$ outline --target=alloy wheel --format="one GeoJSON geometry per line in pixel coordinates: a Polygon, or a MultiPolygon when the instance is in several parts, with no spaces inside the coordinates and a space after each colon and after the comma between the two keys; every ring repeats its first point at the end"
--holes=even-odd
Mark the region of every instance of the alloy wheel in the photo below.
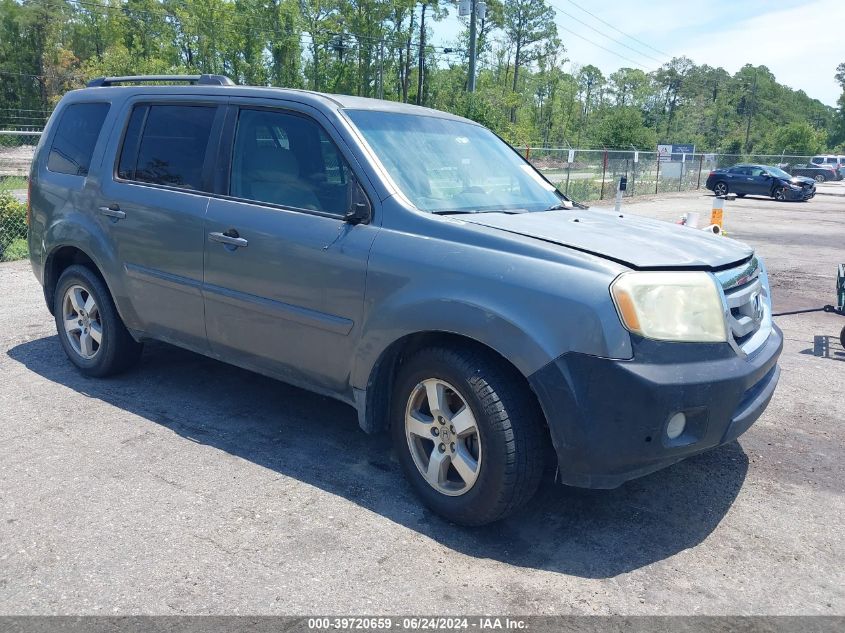
{"type": "Polygon", "coordinates": [[[89,290],[80,285],[73,285],[66,290],[62,302],[62,318],[64,325],[64,332],[71,347],[82,359],[89,360],[94,358],[99,351],[102,341],[103,332],[100,312],[96,302],[89,290]]]}
{"type": "Polygon", "coordinates": [[[477,480],[481,468],[482,450],[479,432],[475,417],[466,400],[455,387],[440,379],[431,378],[418,383],[411,392],[405,409],[405,434],[413,461],[423,478],[437,491],[447,496],[459,496],[469,491],[477,480]]]}
{"type": "Polygon", "coordinates": [[[715,195],[719,196],[723,196],[727,194],[728,189],[726,184],[722,183],[717,183],[714,188],[715,195]]]}

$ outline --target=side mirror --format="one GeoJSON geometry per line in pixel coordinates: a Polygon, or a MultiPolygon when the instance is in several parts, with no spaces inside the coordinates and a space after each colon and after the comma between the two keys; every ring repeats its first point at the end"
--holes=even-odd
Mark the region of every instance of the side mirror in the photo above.
{"type": "Polygon", "coordinates": [[[359,183],[353,179],[350,184],[350,188],[349,203],[347,208],[347,212],[343,215],[343,220],[350,225],[365,224],[370,221],[372,212],[371,206],[368,198],[359,183]]]}

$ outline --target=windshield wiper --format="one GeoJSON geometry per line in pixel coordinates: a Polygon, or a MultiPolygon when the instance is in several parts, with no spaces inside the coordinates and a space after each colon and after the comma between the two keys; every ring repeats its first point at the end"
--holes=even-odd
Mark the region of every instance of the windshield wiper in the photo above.
{"type": "Polygon", "coordinates": [[[529,212],[526,210],[502,209],[462,210],[439,210],[431,211],[432,214],[446,215],[457,214],[475,214],[492,213],[515,214],[529,212]]]}

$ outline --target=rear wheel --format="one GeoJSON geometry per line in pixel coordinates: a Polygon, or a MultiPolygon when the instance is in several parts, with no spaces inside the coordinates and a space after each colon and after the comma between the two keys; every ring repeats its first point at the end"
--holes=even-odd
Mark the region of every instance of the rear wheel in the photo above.
{"type": "Polygon", "coordinates": [[[845,328],[844,326],[840,333],[840,342],[842,347],[845,348],[845,328]]]}
{"type": "Polygon", "coordinates": [[[464,525],[483,525],[505,517],[530,499],[536,491],[543,471],[545,433],[539,409],[521,376],[492,353],[470,348],[434,348],[422,349],[404,363],[397,378],[392,404],[392,436],[394,448],[405,473],[418,495],[434,511],[452,522],[464,525]]]}
{"type": "Polygon", "coordinates": [[[818,183],[822,183],[826,181],[828,179],[822,174],[818,174],[814,176],[815,181],[818,183]]]}
{"type": "Polygon", "coordinates": [[[98,275],[85,266],[75,265],[66,269],[60,277],[54,295],[54,315],[60,342],[67,356],[85,375],[101,377],[121,372],[137,362],[143,346],[134,340],[126,329],[118,314],[108,289],[98,275]]]}
{"type": "Polygon", "coordinates": [[[725,196],[728,192],[728,187],[727,183],[723,182],[717,182],[714,186],[713,192],[717,196],[725,196]]]}

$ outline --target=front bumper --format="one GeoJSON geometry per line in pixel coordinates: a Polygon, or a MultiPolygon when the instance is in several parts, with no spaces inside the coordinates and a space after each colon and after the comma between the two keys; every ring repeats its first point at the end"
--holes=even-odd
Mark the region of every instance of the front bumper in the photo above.
{"type": "Polygon", "coordinates": [[[558,458],[559,476],[563,483],[587,488],[614,488],[628,480],[650,473],[687,457],[732,441],[747,430],[762,414],[773,395],[779,376],[777,361],[783,346],[782,333],[775,325],[768,340],[750,356],[742,358],[727,344],[666,343],[641,339],[634,342],[634,358],[630,360],[613,360],[575,353],[566,354],[530,376],[529,381],[538,397],[547,419],[558,458]],[[670,440],[665,432],[668,421],[676,412],[685,412],[688,426],[678,439],[670,440]]]}
{"type": "Polygon", "coordinates": [[[814,185],[809,187],[803,187],[797,191],[790,188],[786,187],[787,195],[787,200],[792,201],[803,201],[808,200],[814,197],[816,193],[816,188],[814,185]]]}

